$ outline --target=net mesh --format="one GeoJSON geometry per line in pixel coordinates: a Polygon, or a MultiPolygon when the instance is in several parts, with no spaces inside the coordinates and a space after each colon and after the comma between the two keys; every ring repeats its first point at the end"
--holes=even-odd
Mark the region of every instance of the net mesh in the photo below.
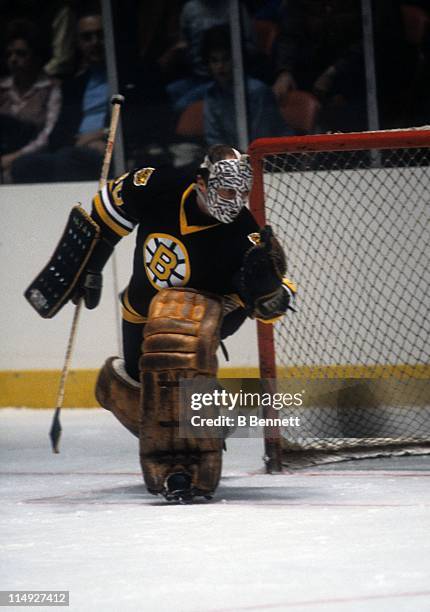
{"type": "Polygon", "coordinates": [[[428,317],[430,277],[429,254],[429,218],[430,184],[429,151],[426,147],[378,150],[376,143],[371,150],[333,151],[290,151],[262,156],[265,215],[287,252],[288,276],[298,284],[297,313],[286,317],[274,326],[276,363],[279,377],[300,377],[308,380],[329,378],[346,381],[336,406],[316,402],[312,409],[312,430],[304,436],[288,429],[283,432],[286,449],[340,450],[344,448],[402,444],[430,440],[429,377],[429,330],[428,317]],[[371,389],[364,384],[364,379],[374,381],[371,389]]]}

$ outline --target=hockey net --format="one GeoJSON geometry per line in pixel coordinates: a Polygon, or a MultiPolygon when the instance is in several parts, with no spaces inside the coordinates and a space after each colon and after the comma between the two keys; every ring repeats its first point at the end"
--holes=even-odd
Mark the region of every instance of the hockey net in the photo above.
{"type": "Polygon", "coordinates": [[[287,252],[288,276],[298,284],[297,312],[272,325],[258,325],[261,378],[269,379],[293,377],[308,380],[333,379],[347,381],[343,399],[335,408],[316,403],[312,408],[313,433],[304,436],[287,429],[281,432],[283,464],[306,452],[311,459],[329,453],[343,457],[350,448],[352,456],[364,450],[391,449],[430,442],[429,388],[430,356],[428,309],[430,304],[429,225],[430,179],[430,129],[403,130],[254,140],[249,149],[254,171],[254,184],[250,205],[260,224],[270,223],[287,252]],[[359,382],[382,381],[382,396],[377,397],[359,382]],[[353,412],[344,409],[350,399],[354,407],[353,412]]]}

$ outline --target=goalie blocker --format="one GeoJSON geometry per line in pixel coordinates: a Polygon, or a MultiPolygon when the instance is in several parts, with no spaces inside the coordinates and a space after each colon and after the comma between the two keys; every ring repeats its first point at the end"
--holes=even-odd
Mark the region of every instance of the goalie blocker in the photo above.
{"type": "Polygon", "coordinates": [[[83,297],[87,308],[92,309],[99,304],[102,288],[102,277],[101,270],[113,251],[113,247],[104,239],[100,238],[100,229],[97,224],[80,205],[73,207],[60,240],[50,260],[25,291],[24,296],[37,313],[44,318],[52,318],[71,298],[75,304],[79,298],[83,297]]]}

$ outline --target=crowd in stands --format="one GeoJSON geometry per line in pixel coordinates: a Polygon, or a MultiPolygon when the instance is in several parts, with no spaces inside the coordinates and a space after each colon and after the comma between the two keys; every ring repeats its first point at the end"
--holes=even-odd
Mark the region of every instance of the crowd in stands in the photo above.
{"type": "MultiPolygon", "coordinates": [[[[109,91],[106,67],[101,6],[96,0],[1,0],[0,135],[1,183],[95,180],[99,175],[109,121],[109,91]]],[[[128,167],[157,160],[176,165],[185,164],[200,156],[200,147],[224,141],[239,146],[235,115],[232,51],[228,0],[112,0],[120,93],[126,96],[123,123],[128,167]]],[[[361,0],[240,0],[240,14],[249,142],[259,137],[297,135],[320,132],[366,130],[368,126],[361,0]]],[[[373,0],[374,47],[380,127],[386,129],[427,124],[430,99],[430,0],[373,0]]]]}

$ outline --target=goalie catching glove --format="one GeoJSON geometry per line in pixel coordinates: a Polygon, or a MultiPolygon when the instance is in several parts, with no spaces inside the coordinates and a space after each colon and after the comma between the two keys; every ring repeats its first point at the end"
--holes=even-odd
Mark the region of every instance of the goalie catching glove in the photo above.
{"type": "Polygon", "coordinates": [[[273,234],[271,226],[265,226],[260,233],[251,234],[249,238],[254,245],[245,254],[239,276],[239,290],[240,296],[244,302],[249,316],[267,322],[271,321],[283,315],[289,309],[295,311],[292,305],[296,291],[294,284],[284,278],[286,270],[286,260],[284,252],[280,244],[273,234]]]}

